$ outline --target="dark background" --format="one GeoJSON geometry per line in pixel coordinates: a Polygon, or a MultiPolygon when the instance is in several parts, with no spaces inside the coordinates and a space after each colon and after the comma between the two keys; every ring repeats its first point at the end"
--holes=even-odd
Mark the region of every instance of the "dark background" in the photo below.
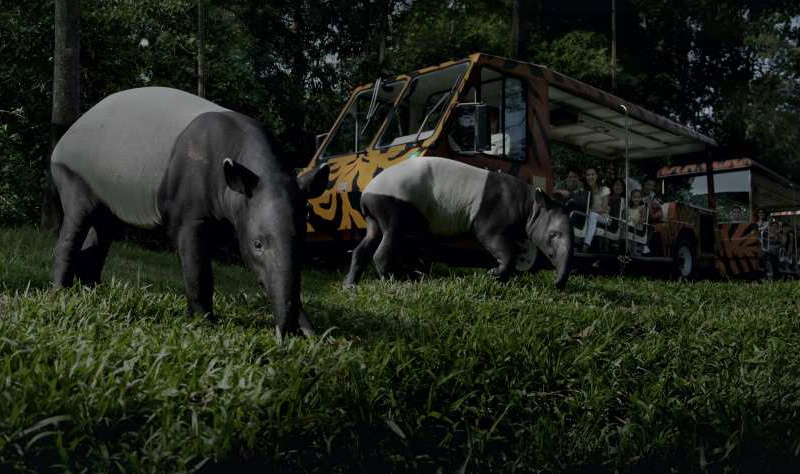
{"type": "MultiPolygon", "coordinates": [[[[512,54],[512,1],[460,0],[289,1],[206,0],[205,45],[207,98],[260,119],[277,137],[288,153],[311,154],[314,134],[327,131],[353,85],[370,82],[381,72],[404,72],[481,51],[505,56],[512,54]]],[[[760,0],[617,0],[618,95],[713,136],[721,144],[720,155],[727,157],[748,156],[800,181],[800,2],[760,0]]],[[[53,83],[54,1],[0,1],[0,225],[38,224],[45,179],[43,171],[49,149],[53,83]]],[[[81,0],[80,5],[80,110],[86,110],[109,93],[132,87],[159,85],[197,91],[197,0],[150,0],[136,1],[81,0]]],[[[540,0],[523,2],[522,19],[528,26],[521,58],[541,64],[610,91],[611,0],[540,0]]]]}

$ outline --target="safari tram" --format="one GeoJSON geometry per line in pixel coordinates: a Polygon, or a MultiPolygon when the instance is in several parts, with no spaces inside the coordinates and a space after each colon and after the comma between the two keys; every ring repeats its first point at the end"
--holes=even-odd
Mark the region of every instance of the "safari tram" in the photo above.
{"type": "MultiPolygon", "coordinates": [[[[431,156],[447,158],[499,173],[507,173],[553,194],[555,183],[552,143],[562,145],[605,163],[624,163],[626,190],[624,196],[631,195],[631,165],[658,161],[682,164],[660,168],[657,174],[659,197],[646,206],[640,224],[630,224],[624,214],[626,198],[595,234],[599,243],[585,250],[576,244],[574,256],[582,261],[630,263],[661,266],[681,278],[691,278],[701,272],[730,276],[798,275],[797,230],[799,187],[751,159],[713,160],[716,140],[604,91],[540,65],[475,52],[465,59],[447,62],[405,74],[382,78],[355,88],[328,133],[318,136],[318,146],[307,170],[326,164],[331,172],[326,192],[309,201],[308,240],[312,246],[354,247],[364,234],[366,223],[360,211],[360,197],[369,182],[382,171],[403,161],[431,156]],[[760,210],[782,219],[778,227],[759,224],[751,217],[760,210]]],[[[575,242],[580,242],[587,231],[592,193],[578,193],[567,200],[575,242]]]]}

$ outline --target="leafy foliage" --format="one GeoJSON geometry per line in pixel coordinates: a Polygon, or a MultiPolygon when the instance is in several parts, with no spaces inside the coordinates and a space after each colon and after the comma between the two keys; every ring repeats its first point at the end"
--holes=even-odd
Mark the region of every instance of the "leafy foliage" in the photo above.
{"type": "MultiPolygon", "coordinates": [[[[288,1],[208,0],[207,30],[208,98],[261,120],[277,136],[287,154],[310,156],[314,134],[327,131],[352,86],[373,81],[380,74],[413,70],[478,51],[507,56],[510,48],[511,1],[459,0],[288,1]]],[[[710,134],[721,143],[720,157],[748,155],[800,181],[800,130],[795,123],[800,110],[800,3],[792,0],[617,0],[619,70],[617,94],[710,134]]],[[[83,0],[81,21],[82,103],[83,111],[113,91],[146,85],[164,85],[195,91],[196,0],[145,0],[140,2],[83,0]]],[[[0,218],[2,224],[36,221],[38,195],[43,186],[40,170],[48,151],[53,38],[53,2],[39,0],[9,3],[0,10],[0,125],[4,125],[0,154],[4,159],[2,197],[7,206],[0,218]]],[[[592,0],[557,1],[541,0],[528,7],[531,34],[528,59],[609,90],[610,5],[592,0]]]]}

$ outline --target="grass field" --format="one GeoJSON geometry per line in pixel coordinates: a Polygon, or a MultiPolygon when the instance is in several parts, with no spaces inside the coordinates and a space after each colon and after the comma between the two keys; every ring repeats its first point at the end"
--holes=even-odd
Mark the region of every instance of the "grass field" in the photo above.
{"type": "Polygon", "coordinates": [[[53,292],[47,281],[53,239],[29,229],[1,229],[0,244],[0,471],[213,471],[233,468],[264,471],[367,472],[514,472],[588,472],[785,471],[800,464],[800,282],[700,282],[688,284],[639,278],[573,276],[565,293],[552,290],[552,272],[520,276],[506,284],[495,283],[483,270],[437,268],[420,282],[388,282],[369,277],[356,291],[341,290],[341,273],[307,270],[303,276],[303,302],[320,336],[276,343],[268,307],[249,272],[236,266],[217,265],[215,304],[223,323],[216,325],[187,317],[176,255],[146,251],[131,244],[115,243],[100,287],[53,292]]]}

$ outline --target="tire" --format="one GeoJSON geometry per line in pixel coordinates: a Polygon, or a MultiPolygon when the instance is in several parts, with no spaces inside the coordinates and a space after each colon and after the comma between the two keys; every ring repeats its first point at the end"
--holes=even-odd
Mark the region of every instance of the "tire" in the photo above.
{"type": "Polygon", "coordinates": [[[676,278],[682,281],[692,280],[696,274],[696,258],[693,245],[689,239],[680,239],[675,246],[675,251],[673,259],[673,272],[676,278]]]}

